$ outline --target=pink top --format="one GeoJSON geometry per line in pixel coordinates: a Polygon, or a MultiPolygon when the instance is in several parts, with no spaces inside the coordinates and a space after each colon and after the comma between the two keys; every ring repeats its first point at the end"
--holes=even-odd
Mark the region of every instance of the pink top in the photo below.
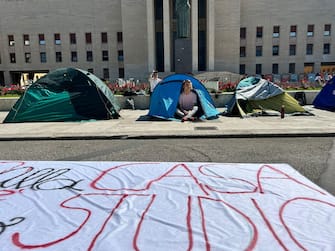
{"type": "Polygon", "coordinates": [[[179,104],[181,109],[186,111],[194,109],[193,108],[193,106],[197,104],[197,97],[195,93],[191,91],[189,94],[181,93],[180,97],[179,98],[179,104]]]}

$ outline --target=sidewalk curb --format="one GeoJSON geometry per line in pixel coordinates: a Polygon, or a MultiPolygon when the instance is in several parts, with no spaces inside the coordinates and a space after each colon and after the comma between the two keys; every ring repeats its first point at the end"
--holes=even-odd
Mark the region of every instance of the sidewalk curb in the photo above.
{"type": "Polygon", "coordinates": [[[0,141],[37,141],[60,140],[128,140],[139,139],[143,140],[160,139],[177,139],[181,138],[186,139],[202,139],[225,138],[276,138],[297,137],[295,138],[304,137],[335,137],[335,132],[331,132],[327,133],[288,133],[258,134],[218,134],[214,135],[206,134],[190,135],[184,134],[160,135],[162,134],[144,135],[114,135],[108,136],[104,135],[98,136],[94,135],[90,136],[39,136],[9,137],[0,137],[0,141]]]}

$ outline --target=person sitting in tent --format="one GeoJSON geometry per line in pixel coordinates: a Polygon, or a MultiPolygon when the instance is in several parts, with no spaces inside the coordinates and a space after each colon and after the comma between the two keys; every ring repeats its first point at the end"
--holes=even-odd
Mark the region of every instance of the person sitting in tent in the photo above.
{"type": "Polygon", "coordinates": [[[187,119],[193,117],[203,120],[208,119],[206,120],[216,119],[220,113],[215,107],[214,102],[205,86],[197,79],[189,75],[183,74],[174,74],[164,78],[155,88],[150,99],[150,104],[148,116],[155,118],[168,120],[179,121],[183,118],[187,119]],[[194,98],[190,103],[190,107],[187,109],[181,109],[180,102],[184,101],[185,105],[187,101],[179,97],[182,93],[187,93],[187,90],[184,92],[184,83],[186,88],[189,88],[196,96],[196,102],[198,109],[195,113],[193,112],[196,108],[194,106],[194,98]],[[190,80],[190,87],[185,85],[189,85],[185,80],[190,80]],[[176,113],[178,107],[180,111],[179,116],[176,113]],[[187,114],[183,111],[188,111],[188,114],[187,114]]]}
{"type": "Polygon", "coordinates": [[[182,91],[179,97],[179,100],[176,112],[176,116],[181,119],[182,122],[187,121],[187,120],[194,121],[196,117],[195,117],[199,109],[198,102],[198,98],[197,94],[193,91],[193,88],[191,80],[187,79],[183,81],[182,86],[182,91]]]}

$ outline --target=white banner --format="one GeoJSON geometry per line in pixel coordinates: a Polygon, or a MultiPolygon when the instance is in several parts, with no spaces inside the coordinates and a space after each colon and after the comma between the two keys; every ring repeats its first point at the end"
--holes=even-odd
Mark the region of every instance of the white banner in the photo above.
{"type": "Polygon", "coordinates": [[[335,197],[331,195],[310,181],[286,164],[244,164],[198,163],[90,162],[0,161],[0,249],[5,251],[28,250],[76,251],[89,250],[105,251],[110,250],[229,250],[296,250],[335,250],[335,197]]]}

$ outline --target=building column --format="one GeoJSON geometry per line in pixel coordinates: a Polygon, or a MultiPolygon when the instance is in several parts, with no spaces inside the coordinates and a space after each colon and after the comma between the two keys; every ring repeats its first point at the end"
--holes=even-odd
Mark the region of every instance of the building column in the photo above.
{"type": "Polygon", "coordinates": [[[150,72],[156,67],[155,56],[155,30],[155,24],[154,5],[154,0],[146,0],[147,12],[147,43],[148,49],[147,47],[148,55],[148,72],[150,72]]]}
{"type": "Polygon", "coordinates": [[[163,27],[164,47],[164,71],[167,72],[171,72],[171,39],[170,12],[170,1],[165,0],[164,2],[163,0],[163,27]]]}
{"type": "Polygon", "coordinates": [[[4,71],[4,82],[6,86],[9,86],[12,81],[11,76],[9,71],[4,71]]]}
{"type": "Polygon", "coordinates": [[[214,62],[215,56],[215,0],[207,0],[207,70],[209,71],[213,71],[215,66],[214,62]]]}
{"type": "Polygon", "coordinates": [[[191,3],[191,22],[192,26],[191,27],[192,47],[192,71],[198,71],[198,0],[192,0],[191,3]]]}

